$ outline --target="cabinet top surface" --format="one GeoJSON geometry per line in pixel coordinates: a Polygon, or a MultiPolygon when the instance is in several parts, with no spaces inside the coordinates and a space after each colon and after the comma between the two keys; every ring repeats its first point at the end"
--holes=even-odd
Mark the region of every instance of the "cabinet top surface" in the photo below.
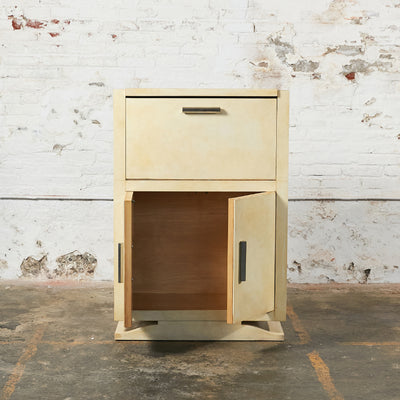
{"type": "Polygon", "coordinates": [[[276,89],[175,89],[177,88],[163,89],[135,88],[131,89],[118,89],[120,90],[124,90],[126,96],[147,96],[152,97],[156,96],[165,97],[170,96],[174,97],[189,96],[201,96],[224,97],[228,96],[249,97],[278,97],[280,91],[276,89]]]}

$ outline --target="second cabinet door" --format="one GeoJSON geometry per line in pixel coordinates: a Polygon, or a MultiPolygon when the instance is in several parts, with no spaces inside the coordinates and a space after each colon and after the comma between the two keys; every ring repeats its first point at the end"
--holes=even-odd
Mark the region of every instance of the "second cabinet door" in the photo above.
{"type": "Polygon", "coordinates": [[[228,232],[227,315],[227,323],[239,323],[243,321],[250,321],[260,319],[267,313],[274,310],[275,242],[275,192],[266,192],[258,194],[250,195],[229,199],[228,222],[228,232]]]}

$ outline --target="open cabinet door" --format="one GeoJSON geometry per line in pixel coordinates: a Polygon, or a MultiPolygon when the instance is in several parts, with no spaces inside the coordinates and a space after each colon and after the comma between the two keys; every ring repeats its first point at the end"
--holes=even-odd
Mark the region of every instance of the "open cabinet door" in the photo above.
{"type": "Polygon", "coordinates": [[[229,199],[228,210],[228,229],[227,302],[227,323],[231,324],[261,319],[267,313],[274,310],[275,252],[275,191],[262,193],[229,199]]]}
{"type": "Polygon", "coordinates": [[[132,327],[132,267],[133,223],[133,192],[127,192],[125,196],[124,205],[124,325],[126,329],[132,327]]]}

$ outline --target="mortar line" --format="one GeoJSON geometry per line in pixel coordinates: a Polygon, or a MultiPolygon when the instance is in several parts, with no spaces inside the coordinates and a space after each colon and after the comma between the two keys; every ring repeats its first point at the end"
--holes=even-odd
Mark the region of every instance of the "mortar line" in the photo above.
{"type": "Polygon", "coordinates": [[[293,328],[298,336],[300,340],[301,345],[309,343],[311,340],[310,336],[308,332],[303,325],[301,321],[297,315],[294,311],[292,306],[288,304],[287,307],[287,314],[289,317],[292,323],[293,328]]]}
{"type": "Polygon", "coordinates": [[[37,351],[37,347],[41,340],[43,336],[45,329],[46,325],[40,325],[37,329],[33,336],[31,340],[17,362],[12,372],[2,390],[0,400],[9,400],[14,392],[16,387],[16,386],[22,377],[25,369],[26,363],[35,355],[37,351]]]}
{"type": "Polygon", "coordinates": [[[331,376],[330,371],[327,365],[322,359],[317,351],[313,350],[310,354],[309,352],[307,355],[311,363],[324,390],[326,391],[330,398],[330,400],[344,400],[344,399],[340,392],[336,388],[334,384],[331,376]]]}

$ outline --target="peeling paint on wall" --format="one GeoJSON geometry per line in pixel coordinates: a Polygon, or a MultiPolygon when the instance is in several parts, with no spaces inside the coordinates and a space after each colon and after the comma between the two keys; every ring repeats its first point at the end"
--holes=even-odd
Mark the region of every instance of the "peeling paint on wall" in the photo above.
{"type": "MultiPolygon", "coordinates": [[[[71,279],[93,278],[95,270],[97,266],[97,260],[91,253],[79,253],[77,250],[57,257],[56,261],[57,267],[50,271],[48,259],[47,255],[42,256],[40,259],[30,256],[24,259],[21,264],[20,267],[22,273],[21,277],[26,278],[51,279],[71,279]]],[[[2,266],[1,259],[0,261],[0,270],[2,266]]]]}
{"type": "Polygon", "coordinates": [[[400,282],[400,272],[398,266],[398,261],[400,257],[398,246],[393,246],[400,238],[400,202],[375,202],[361,201],[357,202],[339,201],[309,201],[305,202],[289,202],[289,235],[288,258],[288,278],[290,282],[302,282],[319,283],[323,282],[356,283],[383,282],[400,282]]]}
{"type": "Polygon", "coordinates": [[[8,264],[7,260],[4,259],[0,259],[0,271],[8,268],[8,264]]]}
{"type": "Polygon", "coordinates": [[[59,155],[61,155],[62,152],[67,145],[55,144],[53,147],[53,152],[55,152],[59,155]]]}
{"type": "Polygon", "coordinates": [[[358,45],[352,45],[343,44],[330,48],[329,46],[323,55],[324,56],[331,53],[335,53],[347,56],[356,56],[361,54],[361,55],[365,53],[365,47],[358,45]]]}
{"type": "MultiPolygon", "coordinates": [[[[15,15],[13,14],[9,14],[7,19],[11,20],[11,25],[14,30],[19,30],[27,28],[37,30],[46,29],[52,25],[57,25],[52,27],[64,31],[65,29],[65,25],[70,25],[70,20],[61,21],[57,19],[47,20],[38,20],[29,18],[22,14],[15,15]]],[[[51,37],[56,37],[60,35],[60,32],[48,32],[51,37]]]]}
{"type": "Polygon", "coordinates": [[[44,28],[47,24],[43,22],[36,20],[29,19],[22,15],[18,18],[13,15],[9,15],[8,19],[11,19],[12,26],[14,30],[18,30],[24,27],[32,28],[35,29],[39,29],[44,28]]]}
{"type": "Polygon", "coordinates": [[[20,267],[22,273],[22,277],[27,278],[49,278],[49,270],[47,266],[47,255],[45,255],[39,259],[35,259],[34,257],[30,256],[24,259],[21,264],[20,267]]]}
{"type": "Polygon", "coordinates": [[[0,200],[0,253],[4,262],[0,262],[6,268],[0,268],[0,279],[16,279],[20,277],[32,279],[86,279],[111,280],[113,275],[113,254],[112,201],[76,201],[38,200],[34,201],[24,200],[0,200]],[[15,229],[14,222],[23,221],[21,228],[15,229]],[[86,244],[86,251],[81,250],[82,244],[86,244]],[[73,252],[68,251],[71,247],[79,250],[73,252]]]}
{"type": "Polygon", "coordinates": [[[12,18],[12,21],[11,21],[13,29],[16,30],[20,30],[22,26],[22,22],[18,22],[18,20],[16,18],[12,18]]]}
{"type": "Polygon", "coordinates": [[[376,102],[376,98],[374,97],[370,98],[372,99],[367,100],[364,104],[368,106],[374,104],[376,102]]]}
{"type": "MultiPolygon", "coordinates": [[[[373,115],[366,114],[366,112],[363,116],[363,119],[360,121],[363,123],[367,123],[371,121],[371,120],[376,118],[382,115],[382,113],[380,112],[378,112],[373,115]]],[[[371,124],[368,125],[371,126],[371,124]]]]}
{"type": "Polygon", "coordinates": [[[361,59],[352,59],[349,64],[343,65],[343,74],[346,75],[350,73],[360,73],[369,74],[375,70],[383,72],[387,72],[391,68],[393,64],[389,62],[376,61],[372,63],[361,59]]]}
{"type": "Polygon", "coordinates": [[[303,72],[314,72],[319,66],[319,62],[316,62],[308,60],[300,60],[294,64],[290,64],[294,71],[303,72]]]}
{"type": "Polygon", "coordinates": [[[35,29],[40,29],[44,27],[46,23],[38,21],[37,20],[25,19],[26,23],[26,26],[35,29]]]}
{"type": "Polygon", "coordinates": [[[79,278],[86,277],[84,278],[93,277],[95,270],[97,266],[97,259],[91,254],[86,252],[82,254],[77,251],[74,251],[61,256],[56,259],[57,267],[54,271],[54,277],[61,278],[66,278],[77,277],[79,278]]]}

